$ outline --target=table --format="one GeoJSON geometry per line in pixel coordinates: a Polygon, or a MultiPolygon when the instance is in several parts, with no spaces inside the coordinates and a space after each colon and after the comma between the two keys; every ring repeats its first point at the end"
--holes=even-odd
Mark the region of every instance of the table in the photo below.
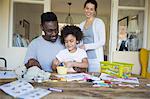
{"type": "MultiPolygon", "coordinates": [[[[74,82],[76,81],[70,82],[52,82],[36,83],[31,84],[35,87],[50,88],[48,87],[63,89],[63,92],[53,92],[42,98],[45,99],[150,99],[150,87],[147,87],[146,84],[149,83],[150,83],[150,80],[146,79],[140,79],[140,86],[135,88],[128,88],[130,87],[123,88],[116,86],[111,87],[113,88],[107,88],[103,87],[97,88],[92,87],[92,83],[88,82],[74,82]]],[[[10,96],[1,91],[0,92],[0,99],[12,99],[14,98],[10,96]]],[[[0,80],[0,85],[5,83],[8,82],[12,81],[12,79],[10,80],[0,80]]]]}

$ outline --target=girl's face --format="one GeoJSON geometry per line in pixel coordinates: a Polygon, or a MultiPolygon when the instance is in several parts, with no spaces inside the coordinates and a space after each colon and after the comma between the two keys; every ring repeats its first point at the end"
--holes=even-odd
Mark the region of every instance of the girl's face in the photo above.
{"type": "Polygon", "coordinates": [[[96,12],[95,9],[95,5],[91,3],[87,3],[84,9],[85,14],[87,18],[89,18],[94,17],[96,12]]]}
{"type": "Polygon", "coordinates": [[[64,39],[65,41],[65,47],[70,51],[68,52],[72,52],[72,53],[76,51],[77,49],[77,47],[76,47],[78,40],[77,42],[76,37],[71,34],[70,34],[64,39]]]}

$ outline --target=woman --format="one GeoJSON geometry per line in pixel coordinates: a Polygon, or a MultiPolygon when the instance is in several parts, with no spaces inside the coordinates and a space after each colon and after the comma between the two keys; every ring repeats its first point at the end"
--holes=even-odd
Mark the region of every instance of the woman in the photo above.
{"type": "Polygon", "coordinates": [[[89,65],[88,72],[100,72],[100,61],[103,61],[104,60],[103,47],[105,43],[105,27],[104,23],[101,19],[94,17],[96,16],[97,6],[97,2],[94,0],[87,0],[84,5],[84,10],[86,18],[87,19],[83,21],[80,25],[80,27],[84,34],[83,43],[84,44],[80,46],[80,48],[85,49],[87,53],[88,57],[89,65]]]}

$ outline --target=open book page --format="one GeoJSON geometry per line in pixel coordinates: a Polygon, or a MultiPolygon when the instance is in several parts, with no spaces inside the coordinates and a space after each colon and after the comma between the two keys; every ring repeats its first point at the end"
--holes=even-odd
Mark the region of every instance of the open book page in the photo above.
{"type": "Polygon", "coordinates": [[[17,76],[14,71],[0,71],[0,79],[4,79],[17,78],[17,76]]]}
{"type": "Polygon", "coordinates": [[[19,98],[28,99],[40,99],[45,96],[49,94],[50,93],[52,92],[46,89],[38,88],[36,88],[26,93],[19,96],[19,98]]]}
{"type": "Polygon", "coordinates": [[[2,90],[6,93],[16,98],[20,98],[18,97],[29,99],[38,99],[45,95],[46,95],[51,92],[51,91],[44,89],[40,88],[42,89],[34,89],[34,88],[30,83],[20,80],[16,80],[18,81],[10,82],[12,83],[5,84],[1,86],[0,87],[1,91],[2,90]],[[35,96],[35,94],[37,95],[37,97],[33,98],[27,98],[25,97],[35,96]],[[40,94],[36,94],[36,93],[39,93],[40,93],[40,94]]]}
{"type": "Polygon", "coordinates": [[[1,86],[0,85],[0,89],[1,89],[6,93],[14,97],[16,97],[20,96],[20,95],[25,93],[29,91],[34,89],[33,86],[29,83],[24,81],[18,80],[7,84],[5,84],[1,86]]]}

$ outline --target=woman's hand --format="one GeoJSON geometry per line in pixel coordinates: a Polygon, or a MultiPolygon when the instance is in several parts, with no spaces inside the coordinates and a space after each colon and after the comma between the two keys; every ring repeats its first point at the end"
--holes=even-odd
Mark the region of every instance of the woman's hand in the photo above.
{"type": "Polygon", "coordinates": [[[82,45],[81,45],[78,47],[85,50],[85,47],[83,43],[82,45]]]}

